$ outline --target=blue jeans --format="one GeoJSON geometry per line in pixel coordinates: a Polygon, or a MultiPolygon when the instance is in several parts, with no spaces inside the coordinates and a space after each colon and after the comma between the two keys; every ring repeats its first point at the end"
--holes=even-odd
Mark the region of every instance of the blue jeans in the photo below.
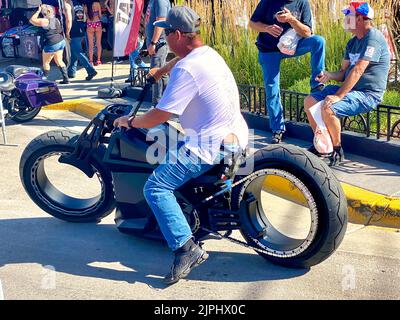
{"type": "Polygon", "coordinates": [[[325,41],[323,37],[315,35],[310,37],[301,39],[298,44],[296,52],[293,56],[286,55],[279,52],[259,52],[259,62],[262,68],[266,94],[266,103],[269,117],[271,132],[285,131],[285,124],[280,94],[280,64],[282,59],[291,58],[301,56],[309,52],[311,53],[311,78],[310,82],[311,88],[317,87],[320,83],[315,80],[316,76],[325,70],[325,41]]]}
{"type": "Polygon", "coordinates": [[[143,68],[147,66],[140,58],[139,66],[138,63],[137,65],[135,59],[137,58],[139,54],[144,42],[142,41],[138,41],[138,44],[136,50],[130,53],[129,56],[130,65],[131,69],[130,71],[130,75],[129,79],[133,80],[136,76],[138,67],[142,67],[143,68]]]}
{"type": "MultiPolygon", "coordinates": [[[[382,94],[372,92],[368,92],[358,91],[353,90],[348,93],[343,99],[331,105],[331,109],[338,118],[349,116],[354,116],[362,113],[366,113],[372,111],[382,100],[382,94]]],[[[328,85],[321,91],[311,94],[311,95],[315,100],[320,101],[324,100],[328,95],[334,95],[339,90],[340,86],[334,85],[328,85]]]]}
{"type": "Polygon", "coordinates": [[[88,74],[92,74],[96,72],[94,68],[90,63],[88,59],[84,53],[83,54],[82,41],[85,37],[73,37],[75,38],[71,38],[70,42],[71,52],[71,60],[70,64],[68,68],[68,74],[71,75],[75,75],[77,70],[77,65],[78,61],[79,61],[81,65],[85,68],[88,74]]]}
{"type": "Polygon", "coordinates": [[[210,169],[213,165],[201,163],[200,159],[183,146],[178,151],[174,150],[168,152],[166,160],[156,168],[144,186],[144,195],[157,220],[161,230],[167,242],[170,249],[174,251],[183,246],[192,236],[192,232],[190,227],[174,194],[175,190],[191,179],[199,176],[210,169]]]}
{"type": "MultiPolygon", "coordinates": [[[[152,103],[154,106],[157,105],[160,100],[167,85],[168,84],[169,76],[165,74],[160,80],[153,84],[152,89],[152,103]]],[[[163,67],[166,63],[167,55],[168,57],[169,48],[167,44],[165,44],[165,45],[158,49],[155,54],[151,58],[151,63],[150,67],[155,69],[155,67],[159,68],[163,67]]]]}

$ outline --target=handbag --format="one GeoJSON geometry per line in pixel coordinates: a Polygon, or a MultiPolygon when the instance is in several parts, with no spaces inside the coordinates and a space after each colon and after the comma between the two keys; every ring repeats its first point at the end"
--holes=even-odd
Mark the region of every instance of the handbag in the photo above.
{"type": "Polygon", "coordinates": [[[322,119],[322,115],[321,110],[323,103],[322,101],[316,104],[309,109],[310,113],[317,125],[316,130],[315,128],[313,143],[316,150],[321,154],[328,154],[333,152],[333,144],[328,130],[325,124],[322,119]]]}

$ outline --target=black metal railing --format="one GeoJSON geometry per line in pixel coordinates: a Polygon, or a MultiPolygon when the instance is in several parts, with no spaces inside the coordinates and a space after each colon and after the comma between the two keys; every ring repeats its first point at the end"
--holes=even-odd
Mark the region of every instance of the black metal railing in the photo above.
{"type": "MultiPolygon", "coordinates": [[[[384,137],[388,142],[392,139],[400,139],[400,106],[390,106],[381,104],[374,110],[368,113],[362,114],[355,116],[342,118],[342,130],[351,131],[364,134],[368,137],[375,135],[377,139],[384,137]]],[[[267,116],[268,112],[265,101],[265,89],[247,85],[239,85],[241,106],[242,110],[250,112],[259,115],[267,116]]],[[[291,121],[309,123],[304,109],[304,99],[307,94],[284,90],[281,90],[281,98],[285,119],[291,121]]]]}
{"type": "Polygon", "coordinates": [[[399,83],[399,65],[400,63],[398,59],[392,59],[391,61],[389,73],[388,81],[392,83],[397,84],[399,83]]]}

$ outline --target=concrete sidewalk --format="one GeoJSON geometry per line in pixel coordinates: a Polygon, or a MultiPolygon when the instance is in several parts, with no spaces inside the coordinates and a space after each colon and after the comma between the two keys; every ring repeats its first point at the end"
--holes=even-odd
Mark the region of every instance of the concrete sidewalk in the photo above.
{"type": "MultiPolygon", "coordinates": [[[[334,169],[335,174],[341,182],[346,194],[348,201],[350,221],[358,224],[373,225],[396,228],[400,228],[400,166],[393,165],[346,153],[346,161],[334,169]]],[[[97,99],[97,90],[108,87],[111,74],[111,62],[95,67],[99,74],[91,81],[85,81],[86,73],[84,69],[78,70],[76,78],[71,80],[71,84],[58,86],[65,101],[64,103],[50,106],[45,109],[68,110],[79,114],[87,118],[91,118],[109,103],[125,103],[136,104],[134,100],[127,98],[121,98],[110,100],[97,99]]],[[[129,73],[129,62],[117,63],[115,74],[115,84],[120,87],[126,86],[124,82],[129,73]]],[[[267,145],[271,140],[271,132],[255,130],[252,138],[255,148],[261,148],[267,145]]],[[[307,148],[312,142],[289,138],[283,142],[307,148]]],[[[0,61],[0,69],[9,64],[16,64],[29,65],[26,59],[9,60],[0,61]]],[[[50,80],[59,79],[58,71],[53,65],[50,80]]]]}

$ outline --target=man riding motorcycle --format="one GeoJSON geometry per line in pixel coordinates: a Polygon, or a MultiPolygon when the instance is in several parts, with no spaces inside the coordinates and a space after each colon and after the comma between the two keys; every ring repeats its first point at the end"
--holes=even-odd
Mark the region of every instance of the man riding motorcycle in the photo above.
{"type": "Polygon", "coordinates": [[[211,48],[203,44],[200,37],[200,26],[201,20],[197,13],[185,6],[177,6],[171,9],[165,21],[156,21],[155,25],[164,28],[169,47],[179,57],[172,62],[176,65],[172,69],[169,83],[163,96],[157,106],[141,116],[135,117],[124,116],[115,120],[114,126],[129,128],[151,128],[167,121],[174,114],[178,115],[186,137],[186,143],[176,150],[170,149],[163,163],[156,168],[144,187],[144,195],[156,218],[169,247],[176,255],[170,272],[164,279],[166,284],[172,284],[187,276],[193,268],[205,261],[208,257],[207,253],[199,244],[194,242],[191,229],[173,192],[189,180],[211,169],[213,163],[220,160],[221,145],[245,149],[248,142],[248,127],[240,111],[240,102],[238,88],[232,73],[221,56],[211,48]]]}

